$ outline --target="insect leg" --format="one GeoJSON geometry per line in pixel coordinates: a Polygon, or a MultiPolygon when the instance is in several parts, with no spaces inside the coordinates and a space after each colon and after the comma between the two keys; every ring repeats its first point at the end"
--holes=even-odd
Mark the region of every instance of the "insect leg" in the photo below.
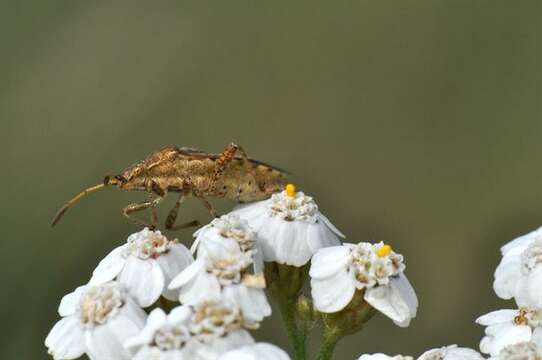
{"type": "Polygon", "coordinates": [[[194,194],[203,204],[213,217],[217,218],[219,217],[217,212],[204,195],[198,194],[194,194]]]}
{"type": "Polygon", "coordinates": [[[199,221],[195,220],[185,223],[177,225],[174,225],[177,218],[178,212],[180,206],[184,201],[187,197],[188,194],[186,192],[182,192],[179,197],[174,206],[170,211],[167,217],[165,224],[166,229],[174,231],[182,229],[199,225],[199,221]]]}
{"type": "Polygon", "coordinates": [[[126,206],[123,210],[123,214],[126,218],[135,223],[139,225],[148,227],[153,229],[156,228],[157,220],[156,210],[154,207],[163,199],[160,197],[155,198],[155,199],[147,201],[137,203],[133,203],[126,206]],[[148,208],[151,208],[153,212],[151,216],[151,223],[149,224],[142,220],[135,217],[129,214],[131,214],[148,208]]]}

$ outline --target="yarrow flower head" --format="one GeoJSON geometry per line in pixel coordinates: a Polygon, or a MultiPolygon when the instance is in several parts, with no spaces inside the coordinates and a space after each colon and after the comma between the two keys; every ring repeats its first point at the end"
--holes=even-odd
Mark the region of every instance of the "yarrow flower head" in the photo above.
{"type": "Polygon", "coordinates": [[[271,309],[264,292],[265,280],[262,272],[257,272],[253,256],[258,250],[253,243],[250,247],[243,246],[254,235],[240,230],[245,226],[236,217],[221,217],[221,221],[198,233],[199,242],[197,248],[197,259],[176,277],[172,281],[169,286],[170,289],[179,289],[179,302],[188,305],[196,305],[205,301],[215,301],[224,300],[239,304],[246,322],[253,322],[255,327],[266,316],[271,315],[271,309]],[[236,228],[235,235],[230,233],[232,228],[236,228]],[[231,221],[236,225],[230,227],[231,221]],[[240,243],[239,239],[244,239],[240,243]]]}
{"type": "Polygon", "coordinates": [[[192,313],[188,307],[180,306],[171,311],[167,316],[161,308],[155,309],[150,313],[145,326],[139,334],[127,340],[123,345],[134,353],[134,360],[159,359],[172,359],[187,360],[193,358],[195,349],[193,344],[188,321],[192,313]]]}
{"type": "Polygon", "coordinates": [[[238,207],[232,213],[248,221],[249,226],[255,231],[262,248],[264,261],[273,262],[301,267],[306,264],[318,249],[329,246],[339,245],[344,236],[319,210],[313,198],[295,190],[293,184],[288,184],[284,191],[272,195],[270,199],[238,207]]]}
{"type": "Polygon", "coordinates": [[[403,272],[405,268],[402,256],[393,252],[390,246],[381,242],[376,244],[366,243],[348,244],[320,249],[313,257],[310,270],[312,295],[315,308],[319,311],[325,313],[333,313],[344,309],[352,300],[356,293],[363,295],[364,300],[376,309],[392,319],[398,326],[408,326],[411,319],[415,317],[418,304],[416,294],[403,272]]]}
{"type": "Polygon", "coordinates": [[[140,306],[145,307],[150,306],[162,295],[169,300],[176,300],[179,292],[168,289],[166,285],[193,261],[190,251],[176,240],[170,241],[158,231],[154,231],[144,228],[143,230],[129,236],[126,243],[114,249],[101,261],[93,273],[90,284],[99,285],[116,278],[138,302],[140,306]]]}
{"type": "Polygon", "coordinates": [[[498,296],[505,299],[509,299],[514,297],[519,306],[536,306],[542,308],[542,231],[539,229],[512,241],[502,248],[503,257],[495,272],[494,289],[498,296]]]}
{"type": "Polygon", "coordinates": [[[456,345],[451,345],[440,348],[432,349],[427,351],[420,356],[417,360],[482,360],[484,359],[481,354],[474,350],[469,348],[459,347],[456,345]]]}
{"type": "Polygon", "coordinates": [[[542,339],[542,313],[538,310],[534,308],[526,308],[524,307],[516,310],[510,309],[494,311],[478,318],[476,322],[481,325],[486,326],[485,332],[486,336],[480,341],[480,350],[484,353],[490,354],[492,356],[498,356],[503,349],[511,345],[533,341],[539,341],[536,339],[542,339]]]}
{"type": "Polygon", "coordinates": [[[222,354],[230,350],[255,343],[253,339],[245,329],[239,308],[230,303],[204,302],[194,307],[184,305],[174,308],[168,316],[160,309],[153,310],[149,316],[146,326],[138,335],[126,341],[125,346],[135,353],[134,360],[154,359],[203,360],[216,360],[222,354]]]}
{"type": "Polygon", "coordinates": [[[119,359],[129,359],[130,355],[122,345],[127,338],[135,335],[143,328],[146,318],[146,314],[128,294],[122,285],[117,282],[109,282],[96,286],[82,286],[64,297],[61,302],[58,311],[63,318],[55,324],[45,340],[45,344],[54,359],[74,359],[86,353],[90,358],[98,360],[119,359]]]}
{"type": "Polygon", "coordinates": [[[247,221],[234,214],[226,214],[214,220],[194,233],[195,239],[191,249],[192,253],[198,251],[198,256],[204,256],[205,247],[200,248],[199,243],[207,241],[216,241],[224,239],[230,239],[236,241],[241,251],[248,254],[252,257],[254,264],[254,272],[260,272],[263,268],[263,261],[262,252],[259,244],[256,239],[256,235],[249,226],[247,221]]]}

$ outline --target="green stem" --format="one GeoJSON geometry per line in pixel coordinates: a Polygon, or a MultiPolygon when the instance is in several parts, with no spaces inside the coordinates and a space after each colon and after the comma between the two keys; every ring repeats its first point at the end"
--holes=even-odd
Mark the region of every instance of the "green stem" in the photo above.
{"type": "Polygon", "coordinates": [[[286,327],[288,336],[294,348],[295,360],[306,360],[306,333],[298,325],[297,321],[296,306],[296,301],[294,300],[282,298],[275,299],[278,303],[281,315],[286,327]]]}
{"type": "Polygon", "coordinates": [[[294,360],[306,360],[306,341],[307,335],[306,328],[300,316],[297,302],[304,282],[308,274],[308,265],[301,267],[296,267],[282,264],[272,263],[265,263],[265,274],[268,292],[271,297],[277,304],[286,327],[289,339],[293,346],[294,350],[294,360]]]}
{"type": "Polygon", "coordinates": [[[339,340],[342,336],[342,332],[336,328],[332,330],[330,329],[325,331],[323,338],[322,344],[317,358],[319,360],[328,360],[332,359],[333,353],[336,345],[339,340]]]}

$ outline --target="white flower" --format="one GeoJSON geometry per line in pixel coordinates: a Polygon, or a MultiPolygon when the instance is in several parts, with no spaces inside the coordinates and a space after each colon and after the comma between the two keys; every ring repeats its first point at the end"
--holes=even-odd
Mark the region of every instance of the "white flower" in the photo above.
{"type": "Polygon", "coordinates": [[[234,214],[226,214],[214,220],[194,233],[195,239],[191,249],[194,254],[198,249],[198,257],[205,256],[204,252],[205,248],[199,249],[199,244],[207,240],[214,241],[220,240],[227,238],[236,241],[242,252],[250,252],[253,258],[254,264],[254,272],[257,273],[263,271],[263,256],[259,242],[256,241],[256,235],[249,226],[247,221],[234,214]]]}
{"type": "Polygon", "coordinates": [[[290,358],[286,352],[278,347],[274,345],[266,343],[256,343],[256,344],[244,346],[238,349],[229,351],[218,358],[218,360],[290,360],[290,358]]]}
{"type": "Polygon", "coordinates": [[[498,356],[489,358],[492,360],[538,360],[542,359],[542,345],[539,338],[538,344],[532,341],[530,342],[522,342],[507,346],[501,350],[498,356]]]}
{"type": "Polygon", "coordinates": [[[377,353],[373,354],[366,354],[362,355],[357,359],[360,360],[413,360],[413,357],[409,356],[397,355],[393,356],[389,356],[382,353],[377,353]]]}
{"type": "Polygon", "coordinates": [[[457,347],[457,345],[451,345],[445,347],[428,350],[419,357],[418,360],[481,360],[485,359],[475,350],[469,348],[457,347]]]}
{"type": "Polygon", "coordinates": [[[94,271],[89,284],[98,285],[116,278],[121,283],[126,287],[128,291],[138,302],[140,306],[145,307],[150,306],[162,295],[169,300],[177,300],[178,292],[169,290],[166,285],[193,261],[192,255],[186,247],[175,240],[170,241],[158,231],[154,231],[144,228],[143,230],[129,236],[126,243],[114,249],[102,260],[94,271]]]}
{"type": "Polygon", "coordinates": [[[531,243],[538,237],[542,234],[542,227],[539,228],[526,234],[519,237],[507,243],[501,247],[501,253],[503,256],[513,249],[519,246],[525,248],[531,243]]]}
{"type": "Polygon", "coordinates": [[[305,265],[318,249],[329,246],[340,245],[340,239],[345,237],[324,215],[319,212],[318,207],[312,198],[301,192],[295,192],[293,185],[289,184],[286,190],[280,193],[273,194],[270,199],[241,206],[235,209],[232,213],[237,215],[246,220],[250,226],[257,234],[257,240],[261,243],[264,261],[292,265],[298,267],[305,265]]]}
{"type": "Polygon", "coordinates": [[[253,250],[242,250],[238,242],[230,237],[215,237],[209,236],[201,240],[198,247],[198,255],[196,260],[169,283],[169,289],[175,289],[180,288],[179,295],[179,301],[186,305],[196,305],[204,301],[216,301],[225,300],[239,305],[245,320],[254,323],[254,326],[266,316],[271,315],[271,309],[264,292],[265,280],[262,272],[255,274],[249,271],[254,266],[253,257],[253,250]]]}
{"type": "Polygon", "coordinates": [[[216,360],[222,354],[228,351],[243,346],[253,344],[254,340],[244,328],[244,323],[239,309],[236,305],[225,302],[205,302],[193,307],[184,305],[174,308],[168,316],[160,309],[153,310],[149,316],[146,326],[138,335],[126,341],[125,346],[135,352],[134,360],[145,360],[149,359],[158,360],[216,360]]]}
{"type": "Polygon", "coordinates": [[[173,309],[167,317],[162,309],[156,308],[150,313],[145,326],[139,334],[129,339],[124,343],[125,347],[135,352],[133,359],[138,360],[154,359],[158,360],[163,359],[169,359],[188,360],[194,357],[194,347],[190,331],[189,320],[192,315],[191,309],[185,306],[180,306],[173,309]]]}
{"type": "Polygon", "coordinates": [[[54,359],[75,359],[86,353],[92,360],[130,359],[130,355],[122,345],[127,338],[135,335],[143,328],[146,318],[146,314],[126,292],[118,282],[110,282],[97,286],[82,286],[62,298],[58,311],[63,318],[55,324],[45,340],[45,344],[54,359]]]}
{"type": "Polygon", "coordinates": [[[338,312],[347,306],[354,296],[357,290],[364,290],[364,298],[367,303],[390,318],[399,326],[406,327],[416,315],[418,303],[415,292],[403,272],[405,267],[402,256],[393,252],[390,246],[382,243],[375,244],[366,243],[348,244],[320,249],[313,257],[310,270],[312,295],[315,308],[321,312],[328,313],[338,312]]]}
{"type": "Polygon", "coordinates": [[[498,296],[505,299],[515,298],[518,306],[534,306],[542,308],[542,265],[542,233],[539,229],[510,242],[502,248],[503,257],[495,272],[494,289],[498,296]]]}
{"type": "Polygon", "coordinates": [[[480,350],[484,353],[490,354],[492,356],[497,356],[502,349],[510,345],[529,341],[540,338],[542,329],[538,326],[542,325],[542,317],[538,310],[531,308],[522,308],[515,310],[510,309],[494,311],[478,318],[476,322],[486,327],[485,332],[486,336],[480,341],[480,350]]]}

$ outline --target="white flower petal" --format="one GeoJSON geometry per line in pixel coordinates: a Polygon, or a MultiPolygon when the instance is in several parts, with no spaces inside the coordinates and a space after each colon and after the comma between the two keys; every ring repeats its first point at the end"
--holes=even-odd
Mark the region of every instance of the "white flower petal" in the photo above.
{"type": "Polygon", "coordinates": [[[160,356],[160,350],[157,349],[153,347],[146,346],[142,346],[132,358],[132,360],[145,360],[156,359],[163,360],[160,356]]]}
{"type": "Polygon", "coordinates": [[[191,311],[190,307],[181,305],[176,307],[168,314],[167,319],[169,323],[181,323],[189,319],[192,314],[192,309],[191,311]]]}
{"type": "Polygon", "coordinates": [[[187,267],[171,281],[168,287],[170,290],[179,288],[183,286],[194,279],[203,269],[205,265],[204,259],[197,259],[191,264],[187,267]]]}
{"type": "Polygon", "coordinates": [[[189,305],[195,305],[201,302],[213,300],[219,301],[221,297],[221,287],[216,277],[202,270],[193,280],[182,287],[179,292],[179,300],[182,304],[189,305]]]}
{"type": "Polygon", "coordinates": [[[45,345],[48,349],[49,354],[51,354],[55,360],[60,359],[75,359],[81,356],[86,351],[82,328],[80,326],[78,317],[74,315],[71,316],[65,317],[58,321],[51,330],[45,340],[45,345]]]}
{"type": "Polygon", "coordinates": [[[331,313],[339,311],[346,307],[353,297],[356,289],[350,273],[345,271],[341,271],[332,276],[327,277],[323,279],[311,279],[311,292],[315,308],[320,312],[331,313]]]}
{"type": "Polygon", "coordinates": [[[480,346],[480,350],[485,353],[489,354],[496,357],[504,347],[521,342],[526,342],[530,340],[532,331],[530,327],[525,325],[518,326],[518,325],[504,323],[502,324],[494,325],[486,328],[486,335],[481,341],[480,346]]]}
{"type": "Polygon", "coordinates": [[[229,300],[238,305],[244,318],[249,322],[260,322],[265,317],[271,315],[271,308],[264,293],[263,289],[249,288],[241,284],[229,285],[223,289],[223,295],[224,299],[229,300]]]}
{"type": "Polygon", "coordinates": [[[517,315],[517,310],[513,309],[503,309],[494,311],[479,317],[475,322],[484,326],[488,326],[501,323],[505,323],[512,322],[517,315]]]}
{"type": "Polygon", "coordinates": [[[160,308],[156,308],[148,316],[146,324],[142,330],[135,336],[127,339],[124,343],[124,347],[129,348],[127,349],[137,348],[147,344],[151,343],[155,332],[161,326],[166,322],[166,315],[164,311],[160,308]]]}
{"type": "Polygon", "coordinates": [[[126,259],[124,256],[125,248],[125,244],[114,249],[102,260],[100,262],[94,271],[91,279],[89,282],[90,285],[100,285],[106,282],[113,280],[122,270],[125,264],[126,259]]]}
{"type": "Polygon", "coordinates": [[[540,327],[538,327],[533,330],[531,338],[531,342],[535,343],[540,351],[542,351],[542,328],[540,327]]]}
{"type": "Polygon", "coordinates": [[[407,360],[412,360],[412,357],[403,356],[399,355],[393,356],[389,356],[385,354],[381,353],[377,353],[373,354],[366,354],[362,355],[357,359],[360,360],[407,360]]]}
{"type": "Polygon", "coordinates": [[[263,250],[261,245],[260,242],[256,242],[253,254],[253,260],[254,264],[253,265],[255,275],[264,271],[264,269],[263,250]]]}
{"type": "Polygon", "coordinates": [[[538,237],[538,235],[542,233],[542,227],[539,228],[529,233],[521,236],[509,242],[502,247],[501,248],[501,252],[504,256],[505,255],[511,250],[517,247],[523,247],[525,248],[538,237]]]}
{"type": "Polygon", "coordinates": [[[449,360],[483,360],[483,357],[476,351],[472,349],[468,348],[457,347],[457,345],[450,345],[450,346],[428,350],[421,355],[417,360],[432,360],[436,359],[449,360]]]}
{"type": "Polygon", "coordinates": [[[345,246],[333,246],[320,249],[315,253],[311,260],[311,265],[309,274],[311,278],[322,279],[334,275],[340,271],[344,271],[348,265],[349,261],[349,248],[345,246]]]}
{"type": "Polygon", "coordinates": [[[71,315],[75,313],[80,300],[82,295],[87,289],[89,285],[84,285],[78,287],[72,292],[64,296],[61,300],[58,310],[59,315],[63,317],[71,315]]]}
{"type": "Polygon", "coordinates": [[[535,269],[533,269],[530,273],[527,279],[527,291],[529,295],[530,300],[531,300],[529,304],[524,304],[527,305],[534,306],[542,309],[542,266],[538,265],[535,269]]]}
{"type": "Polygon", "coordinates": [[[299,267],[307,263],[313,254],[306,239],[309,235],[307,233],[309,223],[294,221],[290,222],[277,218],[273,218],[273,224],[269,224],[263,227],[258,234],[262,240],[262,247],[265,261],[274,261],[299,267]]]}
{"type": "Polygon", "coordinates": [[[409,325],[411,318],[416,317],[417,301],[417,297],[412,287],[402,272],[397,278],[390,278],[390,283],[385,286],[377,286],[366,290],[364,298],[370,305],[390,318],[399,326],[406,327],[409,325]]]}
{"type": "Polygon", "coordinates": [[[203,360],[216,360],[218,356],[228,351],[241,347],[245,345],[249,345],[254,343],[254,341],[250,334],[245,330],[241,329],[230,333],[225,336],[221,337],[217,337],[213,339],[210,343],[205,346],[198,347],[197,351],[197,355],[203,360]]]}
{"type": "Polygon", "coordinates": [[[198,250],[198,257],[202,257],[206,256],[213,257],[217,257],[225,253],[232,253],[241,252],[240,247],[238,243],[234,239],[223,237],[217,233],[216,233],[214,237],[204,237],[200,243],[198,250]]]}
{"type": "Polygon", "coordinates": [[[502,259],[495,272],[495,279],[493,285],[494,291],[496,292],[497,296],[503,299],[510,299],[515,296],[518,282],[521,276],[521,261],[519,256],[507,256],[502,259]]]}
{"type": "Polygon", "coordinates": [[[143,260],[136,257],[131,257],[127,259],[124,267],[119,276],[119,282],[125,286],[130,294],[132,296],[136,299],[140,306],[145,307],[152,305],[160,296],[164,288],[165,282],[163,273],[157,262],[153,259],[149,259],[143,260]]]}
{"type": "Polygon", "coordinates": [[[218,360],[291,360],[287,353],[283,350],[274,345],[266,343],[255,343],[257,344],[244,346],[238,349],[229,351],[219,357],[218,360]]]}
{"type": "Polygon", "coordinates": [[[318,219],[319,220],[320,220],[334,233],[339,237],[343,238],[343,239],[347,237],[336,227],[334,225],[328,218],[321,213],[319,212],[318,211],[316,215],[318,219]]]}
{"type": "Polygon", "coordinates": [[[138,335],[140,331],[144,327],[146,315],[142,309],[137,306],[130,298],[126,298],[126,302],[121,309],[120,313],[102,325],[96,326],[86,333],[86,339],[87,353],[93,360],[130,359],[132,354],[122,345],[128,340],[138,335]]]}
{"type": "MultiPolygon", "coordinates": [[[[165,280],[165,284],[170,284],[172,280],[194,261],[190,252],[183,244],[175,244],[170,248],[168,253],[159,256],[156,260],[160,266],[164,275],[165,280]]],[[[169,289],[165,285],[162,294],[167,299],[173,301],[178,299],[178,291],[169,289]]]]}

